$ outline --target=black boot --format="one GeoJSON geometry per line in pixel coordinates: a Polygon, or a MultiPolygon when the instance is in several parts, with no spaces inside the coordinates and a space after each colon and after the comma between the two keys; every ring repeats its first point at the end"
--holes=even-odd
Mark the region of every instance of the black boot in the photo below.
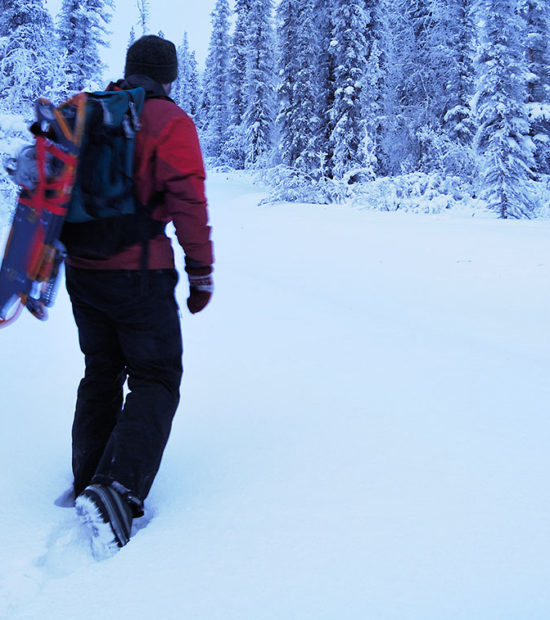
{"type": "Polygon", "coordinates": [[[84,524],[89,528],[91,535],[92,552],[95,558],[99,560],[109,558],[129,542],[130,538],[132,521],[132,508],[119,492],[110,486],[106,486],[98,484],[91,484],[77,498],[75,502],[77,513],[84,524]]]}

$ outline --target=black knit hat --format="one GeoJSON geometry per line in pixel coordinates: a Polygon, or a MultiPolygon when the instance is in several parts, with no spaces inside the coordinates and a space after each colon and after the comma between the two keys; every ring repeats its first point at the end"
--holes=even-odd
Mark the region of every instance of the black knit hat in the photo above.
{"type": "Polygon", "coordinates": [[[139,74],[147,75],[161,84],[167,84],[176,80],[178,72],[177,54],[176,49],[173,43],[160,37],[153,35],[146,35],[134,42],[129,48],[127,52],[124,77],[128,77],[132,75],[139,74]]]}

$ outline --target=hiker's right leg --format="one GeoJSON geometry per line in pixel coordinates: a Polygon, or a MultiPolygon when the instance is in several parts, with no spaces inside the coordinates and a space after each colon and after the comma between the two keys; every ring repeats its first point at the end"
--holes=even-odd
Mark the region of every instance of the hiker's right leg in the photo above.
{"type": "Polygon", "coordinates": [[[115,330],[111,322],[103,312],[95,308],[87,298],[86,288],[78,279],[78,271],[67,269],[67,285],[71,298],[75,320],[78,328],[80,347],[85,356],[85,374],[79,386],[72,430],[72,461],[75,496],[79,495],[91,481],[122,408],[123,398],[123,385],[126,378],[125,366],[115,330]]]}
{"type": "Polygon", "coordinates": [[[135,283],[134,294],[130,301],[117,311],[117,332],[127,366],[129,392],[126,398],[123,411],[110,437],[92,483],[108,485],[116,481],[132,494],[140,505],[133,514],[137,516],[156,476],[169,435],[173,418],[179,402],[179,392],[182,373],[182,342],[178,307],[174,295],[177,278],[176,270],[160,270],[147,273],[145,288],[141,271],[134,274],[135,283]]]}

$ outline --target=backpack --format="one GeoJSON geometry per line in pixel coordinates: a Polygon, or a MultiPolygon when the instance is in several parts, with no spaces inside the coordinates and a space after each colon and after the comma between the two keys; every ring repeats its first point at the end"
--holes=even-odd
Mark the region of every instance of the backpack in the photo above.
{"type": "Polygon", "coordinates": [[[139,87],[127,90],[111,90],[86,93],[85,119],[78,158],[77,172],[60,238],[70,256],[89,258],[107,258],[138,242],[143,244],[145,254],[148,241],[164,231],[165,224],[151,218],[152,207],[143,206],[137,199],[133,177],[134,150],[136,133],[140,128],[139,118],[146,98],[145,88],[139,87]]]}

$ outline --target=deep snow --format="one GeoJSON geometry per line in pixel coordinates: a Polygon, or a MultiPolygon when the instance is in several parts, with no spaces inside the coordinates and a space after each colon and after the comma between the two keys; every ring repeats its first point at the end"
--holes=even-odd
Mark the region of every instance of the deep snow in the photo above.
{"type": "MultiPolygon", "coordinates": [[[[550,615],[549,399],[550,221],[499,221],[490,216],[387,214],[339,206],[288,205],[258,206],[265,193],[246,176],[215,173],[207,182],[217,258],[213,304],[196,317],[182,311],[185,351],[182,401],[160,472],[132,542],[111,560],[95,563],[71,509],[57,507],[53,502],[70,484],[70,424],[82,363],[66,294],[62,289],[48,324],[40,323],[26,313],[16,324],[0,332],[2,359],[0,386],[3,409],[0,460],[0,617],[6,619],[58,619],[329,620],[547,619],[550,615]]],[[[185,307],[186,285],[179,285],[180,306],[185,307]]]]}

